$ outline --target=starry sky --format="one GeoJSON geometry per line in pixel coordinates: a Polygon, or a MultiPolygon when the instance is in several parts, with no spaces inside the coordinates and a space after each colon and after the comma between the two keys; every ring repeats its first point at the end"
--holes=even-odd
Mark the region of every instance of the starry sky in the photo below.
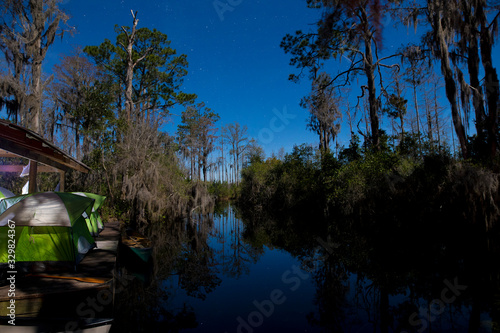
{"type": "MultiPolygon", "coordinates": [[[[235,122],[248,126],[248,135],[256,139],[268,156],[282,147],[289,153],[294,144],[308,143],[316,145],[318,141],[317,135],[306,129],[308,111],[299,106],[299,100],[310,92],[310,82],[303,80],[299,84],[288,81],[288,75],[298,71],[289,64],[290,57],[278,46],[285,35],[300,30],[306,31],[313,28],[320,15],[319,11],[307,8],[305,0],[141,0],[64,0],[62,7],[71,17],[68,24],[77,30],[72,36],[67,34],[62,40],[57,40],[50,49],[44,66],[46,71],[59,61],[61,55],[70,53],[77,46],[98,45],[106,38],[114,42],[116,37],[114,25],[132,26],[131,10],[138,11],[139,27],[155,28],[168,35],[171,45],[180,54],[186,54],[189,64],[189,73],[184,82],[183,91],[198,94],[198,102],[203,102],[221,117],[219,125],[235,122]]],[[[171,122],[163,127],[165,131],[174,136],[182,109],[173,109],[171,122]]],[[[408,39],[409,32],[392,34],[388,48],[397,48],[408,39]]],[[[347,146],[349,131],[343,123],[339,143],[347,146]]],[[[389,18],[384,24],[389,27],[391,23],[389,18]]]]}

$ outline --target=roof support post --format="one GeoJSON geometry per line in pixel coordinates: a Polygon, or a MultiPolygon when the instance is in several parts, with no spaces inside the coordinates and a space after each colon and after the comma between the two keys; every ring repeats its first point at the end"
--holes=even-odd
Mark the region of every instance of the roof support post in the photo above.
{"type": "Polygon", "coordinates": [[[28,193],[35,193],[37,188],[37,162],[33,160],[30,160],[30,165],[29,182],[29,186],[28,193]]]}
{"type": "Polygon", "coordinates": [[[64,192],[65,190],[65,171],[60,171],[60,173],[59,190],[60,192],[64,192]]]}

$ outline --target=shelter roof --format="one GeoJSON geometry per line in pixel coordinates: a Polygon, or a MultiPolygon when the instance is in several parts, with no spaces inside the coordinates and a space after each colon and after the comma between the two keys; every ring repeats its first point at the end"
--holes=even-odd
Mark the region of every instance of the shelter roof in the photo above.
{"type": "Polygon", "coordinates": [[[52,167],[62,171],[67,171],[71,169],[86,173],[90,172],[90,168],[83,163],[77,160],[48,141],[43,138],[38,134],[21,126],[14,124],[4,120],[0,120],[0,157],[23,157],[52,167]]]}

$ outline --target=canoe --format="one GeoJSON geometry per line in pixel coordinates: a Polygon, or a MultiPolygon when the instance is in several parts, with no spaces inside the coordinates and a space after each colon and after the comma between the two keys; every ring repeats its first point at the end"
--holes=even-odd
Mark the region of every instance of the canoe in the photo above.
{"type": "Polygon", "coordinates": [[[151,258],[153,248],[151,240],[145,236],[138,232],[133,230],[126,230],[126,232],[122,234],[121,245],[125,252],[128,252],[129,256],[132,254],[132,257],[135,257],[141,260],[142,262],[147,263],[151,258]]]}

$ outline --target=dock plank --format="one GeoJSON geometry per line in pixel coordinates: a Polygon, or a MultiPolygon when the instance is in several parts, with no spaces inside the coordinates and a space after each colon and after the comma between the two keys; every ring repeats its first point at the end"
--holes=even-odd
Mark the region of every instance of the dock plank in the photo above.
{"type": "MultiPolygon", "coordinates": [[[[39,273],[22,277],[16,275],[15,292],[15,297],[9,297],[9,285],[0,286],[0,305],[14,298],[20,307],[16,309],[16,315],[21,316],[25,315],[30,317],[43,315],[42,310],[47,309],[47,303],[55,303],[57,299],[66,299],[70,297],[77,299],[83,298],[88,294],[96,293],[100,290],[111,289],[113,281],[113,273],[115,266],[120,235],[120,221],[106,223],[105,228],[97,239],[97,248],[91,250],[77,266],[76,271],[65,271],[45,273],[39,273]],[[86,282],[73,279],[75,278],[88,281],[101,281],[98,283],[86,282]],[[76,293],[80,297],[75,297],[76,293]]],[[[0,306],[0,316],[6,316],[5,306],[0,306]]]]}

